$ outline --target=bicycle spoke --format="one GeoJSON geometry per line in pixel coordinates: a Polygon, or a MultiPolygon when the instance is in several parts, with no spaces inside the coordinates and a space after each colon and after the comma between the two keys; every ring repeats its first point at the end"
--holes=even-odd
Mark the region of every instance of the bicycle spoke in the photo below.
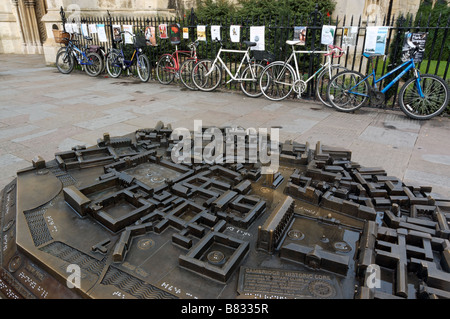
{"type": "Polygon", "coordinates": [[[351,71],[344,71],[333,77],[327,90],[327,94],[329,102],[340,111],[349,112],[353,111],[361,107],[365,102],[367,100],[369,89],[367,81],[363,81],[363,77],[358,73],[351,71]]]}
{"type": "Polygon", "coordinates": [[[399,103],[402,110],[409,116],[415,119],[429,119],[442,113],[448,104],[449,96],[449,90],[447,85],[444,80],[434,75],[422,75],[418,85],[416,78],[414,78],[406,82],[399,93],[399,103]],[[422,92],[423,96],[421,96],[420,91],[422,92]]]}
{"type": "Polygon", "coordinates": [[[259,85],[259,81],[264,68],[261,64],[251,64],[244,70],[242,74],[242,78],[244,79],[241,83],[241,89],[247,96],[252,97],[258,97],[262,95],[262,92],[259,85]]]}
{"type": "Polygon", "coordinates": [[[203,91],[211,91],[218,87],[222,78],[222,74],[220,68],[216,65],[214,65],[212,61],[208,60],[202,60],[197,63],[194,67],[192,74],[192,79],[195,86],[199,89],[203,91]]]}
{"type": "Polygon", "coordinates": [[[180,79],[184,85],[188,88],[192,90],[195,90],[196,88],[192,81],[192,74],[193,68],[197,60],[193,59],[186,59],[181,66],[179,71],[180,79]]]}
{"type": "Polygon", "coordinates": [[[295,78],[293,71],[289,68],[285,67],[283,61],[278,63],[274,63],[268,66],[265,70],[261,76],[260,83],[260,88],[262,92],[268,99],[273,100],[280,100],[284,99],[289,96],[292,91],[295,78]]]}
{"type": "Polygon", "coordinates": [[[168,55],[163,55],[158,62],[156,70],[158,81],[162,84],[168,84],[172,82],[174,80],[177,70],[175,66],[176,65],[175,61],[172,56],[168,55]]]}

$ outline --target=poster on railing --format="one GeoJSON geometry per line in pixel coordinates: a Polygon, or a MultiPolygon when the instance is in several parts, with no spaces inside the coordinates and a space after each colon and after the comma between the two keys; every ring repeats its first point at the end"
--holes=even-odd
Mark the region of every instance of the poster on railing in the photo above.
{"type": "Polygon", "coordinates": [[[189,39],[189,28],[187,27],[183,27],[183,39],[189,39]]]}
{"type": "Polygon", "coordinates": [[[87,37],[89,36],[88,29],[86,24],[81,24],[81,28],[82,34],[83,36],[87,37]]]}
{"type": "Polygon", "coordinates": [[[72,26],[72,24],[70,23],[66,23],[64,26],[65,31],[71,34],[73,33],[72,26]]]}
{"type": "Polygon", "coordinates": [[[402,50],[402,61],[406,62],[409,59],[413,58],[415,63],[420,63],[423,61],[425,49],[426,42],[428,33],[426,32],[419,32],[415,33],[407,32],[405,34],[404,42],[402,50]]]}
{"type": "Polygon", "coordinates": [[[97,28],[98,38],[100,42],[108,42],[105,30],[105,25],[103,24],[97,24],[97,28]]]}
{"type": "Polygon", "coordinates": [[[298,45],[305,45],[306,43],[306,37],[307,27],[303,26],[295,26],[294,29],[294,36],[293,40],[295,41],[299,41],[298,45]]]}
{"type": "Polygon", "coordinates": [[[230,38],[231,42],[240,42],[240,26],[238,25],[231,25],[230,28],[230,38]]]}
{"type": "Polygon", "coordinates": [[[356,46],[356,44],[358,33],[358,27],[356,26],[351,26],[349,27],[344,27],[343,30],[343,34],[342,45],[345,46],[356,46]]]}
{"type": "Polygon", "coordinates": [[[79,28],[77,23],[72,23],[72,32],[76,34],[79,34],[80,32],[79,28]]]}
{"type": "Polygon", "coordinates": [[[220,27],[219,25],[212,25],[211,28],[211,38],[213,41],[216,40],[221,40],[221,36],[220,27]]]}
{"type": "Polygon", "coordinates": [[[123,25],[123,30],[125,33],[124,32],[125,43],[128,44],[133,44],[133,35],[134,37],[133,29],[133,25],[123,25]]]}
{"type": "Polygon", "coordinates": [[[121,40],[121,33],[120,35],[121,29],[121,25],[114,25],[112,26],[113,32],[113,37],[115,41],[117,41],[121,40]]]}
{"type": "Polygon", "coordinates": [[[169,30],[169,38],[172,45],[176,45],[180,43],[181,41],[180,29],[180,25],[178,23],[174,23],[170,25],[169,30]]]}
{"type": "Polygon", "coordinates": [[[251,50],[265,51],[265,26],[251,26],[250,29],[250,40],[251,42],[255,42],[257,45],[253,47],[251,47],[251,50]]]}
{"type": "Polygon", "coordinates": [[[332,45],[334,44],[334,40],[336,28],[336,26],[326,25],[325,24],[322,28],[321,39],[321,44],[326,45],[332,45]]]}
{"type": "Polygon", "coordinates": [[[89,24],[89,32],[90,34],[97,33],[97,28],[95,24],[89,24]]]}
{"type": "Polygon", "coordinates": [[[167,39],[168,37],[167,28],[167,24],[163,23],[165,24],[160,24],[158,28],[159,30],[159,37],[162,39],[167,39]]]}
{"type": "Polygon", "coordinates": [[[381,26],[383,27],[377,26],[368,26],[366,29],[366,41],[364,49],[364,53],[373,54],[385,55],[386,47],[386,43],[389,27],[381,26]]]}
{"type": "Polygon", "coordinates": [[[197,39],[200,41],[206,41],[206,26],[204,25],[197,25],[197,39]]]}
{"type": "Polygon", "coordinates": [[[145,30],[145,36],[147,45],[156,46],[156,36],[155,27],[151,26],[147,26],[145,30]]]}

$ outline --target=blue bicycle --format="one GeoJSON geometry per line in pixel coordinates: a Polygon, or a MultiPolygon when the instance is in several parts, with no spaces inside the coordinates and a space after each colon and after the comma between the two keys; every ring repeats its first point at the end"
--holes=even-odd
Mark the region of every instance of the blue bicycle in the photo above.
{"type": "Polygon", "coordinates": [[[449,101],[449,88],[446,82],[438,76],[427,74],[421,75],[415,65],[414,58],[415,53],[418,48],[413,48],[410,52],[408,59],[401,65],[381,77],[377,79],[373,59],[376,55],[371,55],[364,53],[363,56],[369,59],[372,65],[372,73],[366,76],[354,71],[344,71],[337,74],[331,79],[327,89],[327,97],[331,104],[338,110],[344,112],[352,112],[363,106],[366,102],[370,100],[371,105],[379,106],[385,104],[385,93],[406,74],[412,69],[414,76],[406,81],[401,88],[398,94],[399,105],[402,111],[408,116],[414,119],[422,120],[426,120],[439,115],[446,109],[449,101]],[[402,70],[398,75],[381,90],[377,89],[377,84],[400,70],[402,70]],[[372,85],[371,86],[368,79],[373,77],[372,85]]]}
{"type": "MultiPolygon", "coordinates": [[[[56,56],[56,66],[59,71],[64,74],[68,74],[72,72],[74,68],[76,62],[85,70],[88,75],[93,76],[98,76],[102,72],[103,68],[103,58],[98,54],[96,52],[90,51],[88,46],[83,47],[82,49],[78,48],[75,44],[78,40],[68,38],[64,38],[65,43],[67,43],[67,46],[60,49],[56,56]]],[[[84,37],[88,40],[92,40],[92,38],[84,37]]]]}

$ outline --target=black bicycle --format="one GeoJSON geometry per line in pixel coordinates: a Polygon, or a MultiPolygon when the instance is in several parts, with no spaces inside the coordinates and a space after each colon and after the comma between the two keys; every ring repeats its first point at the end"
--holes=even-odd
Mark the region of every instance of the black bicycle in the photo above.
{"type": "Polygon", "coordinates": [[[122,70],[129,70],[132,66],[136,64],[137,72],[139,77],[141,81],[146,82],[149,80],[151,73],[151,68],[150,63],[148,58],[143,51],[143,49],[146,45],[146,38],[142,35],[135,35],[127,31],[120,31],[120,38],[113,40],[118,44],[122,44],[122,34],[127,33],[133,37],[133,41],[134,49],[131,59],[127,60],[124,53],[123,49],[123,45],[121,45],[120,49],[112,48],[109,52],[107,56],[106,62],[106,66],[108,73],[111,77],[116,78],[120,76],[122,70]]]}

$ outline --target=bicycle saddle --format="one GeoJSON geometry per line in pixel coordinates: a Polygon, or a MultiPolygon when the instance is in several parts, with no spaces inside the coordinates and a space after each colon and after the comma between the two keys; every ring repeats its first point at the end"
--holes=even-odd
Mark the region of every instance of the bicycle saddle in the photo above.
{"type": "Polygon", "coordinates": [[[252,47],[257,45],[257,43],[255,42],[248,41],[244,41],[242,42],[248,46],[248,47],[252,47]]]}
{"type": "Polygon", "coordinates": [[[88,41],[94,40],[93,39],[93,38],[89,36],[84,36],[84,38],[88,41]]]}
{"type": "Polygon", "coordinates": [[[300,43],[302,41],[298,40],[288,40],[287,39],[286,44],[291,45],[296,45],[300,43]]]}
{"type": "Polygon", "coordinates": [[[383,54],[375,54],[363,53],[363,56],[369,59],[377,57],[384,56],[383,54]]]}

